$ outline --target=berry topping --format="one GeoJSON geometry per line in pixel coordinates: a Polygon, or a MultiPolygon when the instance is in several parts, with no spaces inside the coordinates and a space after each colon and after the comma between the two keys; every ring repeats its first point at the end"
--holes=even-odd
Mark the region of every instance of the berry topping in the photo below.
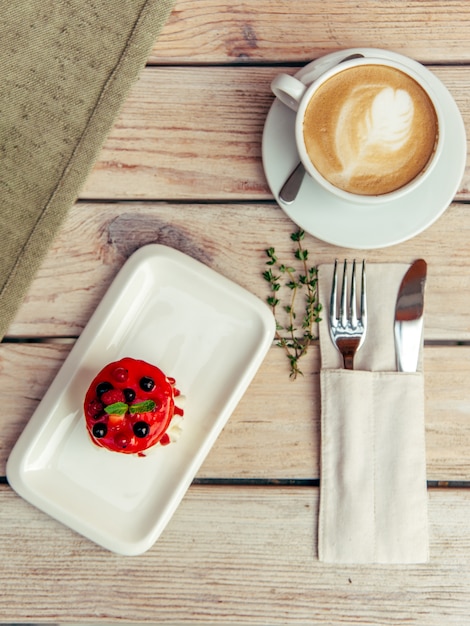
{"type": "Polygon", "coordinates": [[[139,421],[135,423],[133,427],[133,431],[136,436],[140,438],[144,438],[145,437],[149,434],[150,430],[150,425],[143,421],[139,421]]]}
{"type": "Polygon", "coordinates": [[[112,372],[112,376],[114,380],[121,383],[127,381],[128,377],[128,370],[122,367],[118,367],[112,372]]]}
{"type": "Polygon", "coordinates": [[[94,437],[100,439],[106,436],[107,432],[107,428],[106,424],[102,423],[98,423],[94,425],[92,430],[94,437]]]}
{"type": "Polygon", "coordinates": [[[131,388],[127,388],[123,390],[125,400],[129,405],[134,400],[136,396],[136,392],[132,389],[131,388]]]}
{"type": "Polygon", "coordinates": [[[175,397],[179,396],[179,391],[174,387],[175,380],[166,376],[160,369],[144,361],[126,357],[105,366],[95,377],[89,387],[84,400],[84,408],[87,430],[93,442],[97,445],[117,452],[142,456],[147,449],[159,443],[166,445],[170,441],[167,431],[175,415],[182,415],[183,411],[175,405],[175,397]]]}
{"type": "Polygon", "coordinates": [[[155,382],[152,378],[145,376],[140,379],[139,384],[140,388],[145,391],[149,392],[153,390],[155,386],[155,382]]]}
{"type": "Polygon", "coordinates": [[[101,398],[102,394],[112,389],[113,389],[113,385],[107,381],[106,381],[99,383],[96,388],[96,394],[98,398],[101,398]]]}
{"type": "Polygon", "coordinates": [[[93,399],[89,404],[88,406],[87,413],[90,417],[96,418],[100,416],[102,414],[104,406],[103,405],[98,399],[93,399]]]}
{"type": "Polygon", "coordinates": [[[101,395],[101,400],[106,406],[111,405],[116,403],[120,403],[124,401],[124,393],[119,389],[112,389],[105,392],[101,395]]]}

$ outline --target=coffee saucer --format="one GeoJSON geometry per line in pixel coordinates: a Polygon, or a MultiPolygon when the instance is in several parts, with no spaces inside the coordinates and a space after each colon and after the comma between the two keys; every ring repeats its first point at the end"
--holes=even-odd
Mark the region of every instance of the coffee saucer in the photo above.
{"type": "Polygon", "coordinates": [[[422,185],[403,197],[375,206],[369,206],[348,202],[332,195],[306,174],[296,200],[289,205],[280,200],[279,193],[285,181],[299,160],[295,142],[295,113],[276,98],[266,118],[262,142],[262,160],[268,184],[278,204],[299,227],[321,240],[342,247],[362,249],[373,249],[391,246],[407,240],[422,232],[441,216],[453,200],[463,177],[467,153],[467,146],[465,129],[461,114],[449,91],[435,75],[417,62],[400,54],[374,48],[356,48],[334,52],[308,64],[295,74],[297,78],[308,84],[329,67],[334,65],[350,54],[359,53],[365,56],[395,60],[425,76],[434,89],[441,105],[446,125],[442,154],[432,175],[423,181],[422,185]]]}

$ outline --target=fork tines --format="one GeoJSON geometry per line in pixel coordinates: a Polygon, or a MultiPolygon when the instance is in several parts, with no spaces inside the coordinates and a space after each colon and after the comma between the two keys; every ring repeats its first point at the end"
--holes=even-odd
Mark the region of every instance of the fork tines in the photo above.
{"type": "Polygon", "coordinates": [[[365,260],[362,261],[360,304],[359,318],[357,315],[356,274],[356,259],[352,262],[351,285],[349,303],[347,302],[348,282],[348,261],[344,260],[343,270],[341,296],[340,294],[340,313],[338,318],[337,311],[337,294],[338,272],[338,261],[335,260],[330,303],[330,324],[336,326],[339,320],[345,327],[349,318],[353,327],[357,327],[359,320],[364,322],[367,313],[366,308],[366,285],[365,260]]]}
{"type": "Polygon", "coordinates": [[[353,260],[351,276],[351,287],[349,291],[349,303],[348,299],[348,261],[344,260],[339,317],[337,313],[338,281],[338,263],[335,259],[330,302],[330,332],[333,342],[345,359],[345,367],[352,368],[352,361],[355,353],[361,346],[364,340],[367,322],[366,289],[366,283],[365,260],[362,261],[361,286],[359,302],[359,316],[357,309],[356,274],[356,261],[353,260]]]}

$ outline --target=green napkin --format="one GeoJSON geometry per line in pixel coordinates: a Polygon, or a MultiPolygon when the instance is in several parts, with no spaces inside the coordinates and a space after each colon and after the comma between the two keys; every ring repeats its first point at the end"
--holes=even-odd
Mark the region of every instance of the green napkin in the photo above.
{"type": "Polygon", "coordinates": [[[0,339],[4,336],[34,276],[63,220],[85,181],[130,87],[143,67],[158,34],[170,13],[174,0],[17,0],[2,4],[0,15],[0,188],[0,339]]]}

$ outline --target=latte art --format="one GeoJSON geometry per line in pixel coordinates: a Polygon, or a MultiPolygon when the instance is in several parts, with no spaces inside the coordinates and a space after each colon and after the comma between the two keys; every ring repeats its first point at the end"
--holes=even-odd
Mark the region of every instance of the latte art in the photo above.
{"type": "Polygon", "coordinates": [[[435,149],[437,134],[437,117],[433,106],[427,94],[413,79],[397,69],[380,65],[362,65],[341,71],[329,79],[314,93],[307,108],[304,119],[304,135],[307,152],[313,164],[324,177],[335,186],[352,193],[367,195],[380,195],[396,190],[410,182],[424,170],[435,149]]]}
{"type": "Polygon", "coordinates": [[[335,150],[342,167],[338,175],[337,185],[341,181],[346,186],[353,177],[369,175],[376,170],[377,175],[389,174],[405,165],[408,158],[408,151],[404,148],[411,137],[414,109],[412,99],[406,91],[385,87],[370,101],[369,89],[360,88],[354,89],[349,100],[345,104],[340,113],[337,124],[335,136],[335,150]],[[383,161],[386,154],[390,157],[383,161]]]}
{"type": "Polygon", "coordinates": [[[366,115],[366,127],[364,135],[364,140],[365,144],[384,143],[390,150],[395,151],[401,148],[410,136],[414,110],[413,102],[409,94],[402,89],[396,90],[390,87],[385,87],[374,99],[370,109],[366,115]]]}

